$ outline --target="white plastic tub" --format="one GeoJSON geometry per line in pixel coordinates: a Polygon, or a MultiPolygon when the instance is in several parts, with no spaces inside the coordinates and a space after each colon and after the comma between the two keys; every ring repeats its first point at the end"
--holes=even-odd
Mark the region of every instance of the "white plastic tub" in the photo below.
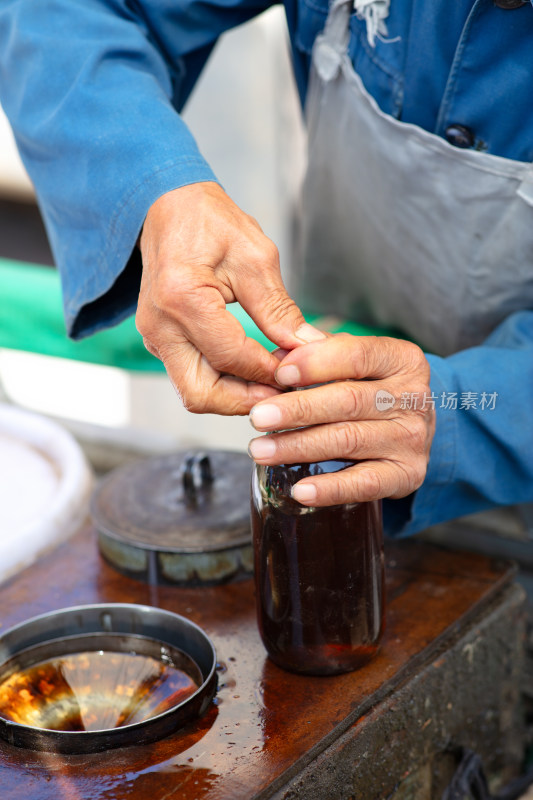
{"type": "Polygon", "coordinates": [[[86,517],[92,482],[92,474],[81,448],[70,434],[59,425],[41,416],[7,404],[0,404],[0,582],[31,563],[41,555],[74,533],[86,517]]]}

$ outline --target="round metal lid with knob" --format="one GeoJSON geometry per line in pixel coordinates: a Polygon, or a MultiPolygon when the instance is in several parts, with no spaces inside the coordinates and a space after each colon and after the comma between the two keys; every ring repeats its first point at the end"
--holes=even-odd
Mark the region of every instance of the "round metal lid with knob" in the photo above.
{"type": "Polygon", "coordinates": [[[91,515],[99,536],[99,547],[105,559],[122,572],[152,583],[191,585],[215,584],[249,576],[253,570],[250,521],[250,492],[251,462],[247,454],[224,451],[180,451],[172,454],[135,462],[114,470],[105,477],[94,493],[91,502],[91,515]]]}

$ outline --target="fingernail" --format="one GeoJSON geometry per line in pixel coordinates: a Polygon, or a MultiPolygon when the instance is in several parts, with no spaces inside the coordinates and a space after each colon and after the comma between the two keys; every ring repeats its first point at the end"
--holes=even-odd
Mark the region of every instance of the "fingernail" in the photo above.
{"type": "Polygon", "coordinates": [[[312,502],[316,500],[317,494],[316,486],[309,483],[297,484],[292,488],[292,496],[297,502],[306,503],[312,502]]]}
{"type": "Polygon", "coordinates": [[[282,348],[278,348],[274,350],[273,349],[272,354],[277,360],[282,361],[285,357],[290,351],[282,348]]]}
{"type": "Polygon", "coordinates": [[[274,428],[281,423],[282,414],[278,406],[273,404],[262,404],[252,408],[250,412],[250,423],[256,428],[264,429],[274,428]]]}
{"type": "Polygon", "coordinates": [[[293,365],[286,365],[278,368],[275,373],[276,380],[279,384],[289,386],[297,385],[301,379],[300,372],[297,366],[293,365]]]}
{"type": "Polygon", "coordinates": [[[248,449],[249,453],[254,460],[258,459],[260,460],[269,458],[273,456],[276,450],[275,442],[266,437],[261,437],[250,441],[248,449]]]}
{"type": "Polygon", "coordinates": [[[303,342],[308,343],[320,340],[327,338],[324,333],[313,326],[307,323],[300,326],[295,332],[295,336],[303,342]]]}

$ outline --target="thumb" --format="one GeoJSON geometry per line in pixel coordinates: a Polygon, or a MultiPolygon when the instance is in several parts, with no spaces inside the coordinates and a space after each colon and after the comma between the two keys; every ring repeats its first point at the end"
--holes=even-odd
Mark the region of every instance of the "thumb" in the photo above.
{"type": "Polygon", "coordinates": [[[237,298],[241,305],[267,337],[281,348],[290,350],[299,345],[327,338],[325,334],[313,326],[307,323],[300,309],[287,293],[279,272],[278,275],[254,275],[240,284],[237,298]]]}

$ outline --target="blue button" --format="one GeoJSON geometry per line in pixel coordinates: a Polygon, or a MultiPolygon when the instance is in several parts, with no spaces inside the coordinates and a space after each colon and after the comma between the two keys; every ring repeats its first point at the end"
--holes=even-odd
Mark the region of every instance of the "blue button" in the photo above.
{"type": "Polygon", "coordinates": [[[448,142],[453,145],[460,148],[469,148],[473,146],[475,141],[475,137],[473,131],[466,126],[458,124],[452,124],[446,128],[445,135],[448,142]]]}

